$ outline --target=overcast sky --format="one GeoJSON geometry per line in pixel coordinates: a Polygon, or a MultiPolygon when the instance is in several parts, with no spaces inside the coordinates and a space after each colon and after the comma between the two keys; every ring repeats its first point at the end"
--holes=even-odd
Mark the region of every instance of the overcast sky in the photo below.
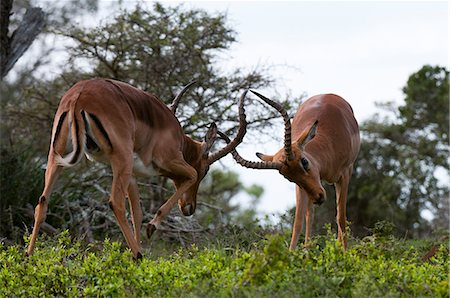
{"type": "MultiPolygon", "coordinates": [[[[447,1],[434,2],[430,1],[418,2],[305,2],[263,2],[259,1],[235,2],[188,2],[184,4],[189,8],[200,8],[212,12],[227,12],[229,24],[238,32],[238,41],[224,59],[224,68],[243,67],[251,69],[258,65],[273,65],[273,76],[278,79],[277,91],[281,93],[290,91],[292,95],[299,95],[305,92],[310,96],[321,93],[336,93],[345,98],[353,107],[357,120],[361,122],[377,112],[373,102],[394,101],[401,105],[403,97],[401,89],[405,84],[408,76],[426,64],[448,66],[449,52],[449,10],[447,1]]],[[[243,169],[236,165],[229,156],[223,162],[231,169],[238,172],[246,185],[256,183],[264,186],[265,192],[257,210],[266,213],[284,212],[290,207],[295,206],[295,186],[283,178],[276,171],[243,169]]],[[[254,152],[258,151],[273,154],[282,146],[281,142],[263,143],[258,139],[247,137],[239,149],[246,158],[256,160],[254,152]]],[[[275,90],[266,89],[261,91],[268,96],[276,95],[275,90]]],[[[240,195],[237,200],[245,202],[245,195],[240,195]]]]}

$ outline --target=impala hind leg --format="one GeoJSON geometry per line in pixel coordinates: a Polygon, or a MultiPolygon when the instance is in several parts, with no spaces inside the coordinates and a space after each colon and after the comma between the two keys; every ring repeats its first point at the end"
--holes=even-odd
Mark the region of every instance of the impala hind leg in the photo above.
{"type": "Polygon", "coordinates": [[[45,221],[49,201],[53,186],[57,179],[61,171],[62,167],[56,164],[54,160],[54,155],[50,152],[45,175],[45,184],[43,192],[38,201],[38,203],[35,208],[34,217],[34,225],[32,233],[31,240],[27,249],[27,254],[28,256],[32,254],[34,249],[37,238],[41,224],[45,221]]]}
{"type": "Polygon", "coordinates": [[[296,248],[298,241],[299,236],[302,231],[305,218],[306,204],[308,199],[306,194],[300,187],[296,185],[296,209],[293,228],[291,241],[290,246],[290,250],[294,250],[296,248]]]}
{"type": "Polygon", "coordinates": [[[149,239],[154,232],[160,225],[162,221],[185,192],[196,182],[197,178],[197,174],[196,170],[192,167],[180,157],[181,158],[168,162],[166,166],[167,170],[177,174],[177,176],[184,178],[175,181],[176,191],[158,210],[155,217],[148,223],[147,228],[147,235],[149,239]]]}
{"type": "Polygon", "coordinates": [[[348,188],[349,182],[352,172],[352,167],[350,167],[347,172],[344,173],[339,181],[335,184],[336,192],[337,214],[336,218],[338,227],[338,241],[343,244],[344,248],[347,248],[346,222],[346,204],[348,192],[348,188]]]}
{"type": "Polygon", "coordinates": [[[130,181],[128,188],[128,197],[134,230],[134,237],[139,246],[140,246],[140,231],[142,223],[142,216],[143,218],[141,204],[139,196],[138,187],[136,182],[134,178],[131,178],[130,181]]]}
{"type": "Polygon", "coordinates": [[[115,156],[111,158],[111,163],[113,175],[113,179],[111,193],[109,201],[110,206],[114,213],[125,239],[135,258],[141,258],[142,256],[140,252],[140,246],[133,235],[132,231],[126,216],[126,208],[125,204],[126,200],[126,195],[129,188],[132,170],[132,153],[130,154],[124,154],[124,156],[131,156],[127,159],[122,156],[115,156]]]}

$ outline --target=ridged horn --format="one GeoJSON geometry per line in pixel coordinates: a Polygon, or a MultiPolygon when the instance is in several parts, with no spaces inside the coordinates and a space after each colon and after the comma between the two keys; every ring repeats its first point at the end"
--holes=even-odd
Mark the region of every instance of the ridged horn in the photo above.
{"type": "Polygon", "coordinates": [[[240,98],[239,105],[239,128],[238,132],[236,136],[232,141],[228,142],[226,146],[217,152],[211,155],[208,159],[208,163],[211,164],[223,157],[229,153],[237,147],[242,141],[245,135],[247,125],[244,104],[245,98],[248,91],[249,90],[245,90],[240,98]]]}
{"type": "MultiPolygon", "coordinates": [[[[261,162],[249,161],[240,156],[236,149],[232,149],[231,153],[235,161],[242,166],[247,167],[245,168],[262,169],[275,169],[279,170],[281,168],[281,164],[280,163],[272,162],[261,162]]],[[[218,130],[218,134],[220,138],[224,140],[227,144],[231,142],[228,136],[222,132],[218,130]]]]}
{"type": "Polygon", "coordinates": [[[172,102],[173,103],[168,106],[174,115],[178,106],[179,102],[184,94],[185,93],[186,93],[189,88],[197,82],[195,81],[191,81],[193,82],[188,83],[176,96],[172,102]]]}
{"type": "Polygon", "coordinates": [[[284,120],[285,126],[284,143],[284,147],[285,153],[287,160],[293,160],[294,157],[292,151],[292,146],[291,127],[291,123],[290,118],[286,110],[278,103],[266,97],[255,91],[251,90],[249,90],[265,102],[277,110],[282,116],[284,120]]]}

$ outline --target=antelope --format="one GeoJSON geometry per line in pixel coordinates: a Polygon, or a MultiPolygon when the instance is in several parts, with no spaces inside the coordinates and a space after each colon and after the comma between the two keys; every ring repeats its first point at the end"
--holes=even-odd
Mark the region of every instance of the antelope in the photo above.
{"type": "Polygon", "coordinates": [[[214,122],[210,125],[203,142],[197,141],[184,134],[179,122],[174,114],[180,98],[192,84],[187,85],[175,98],[171,107],[167,107],[158,97],[140,90],[128,84],[110,79],[93,79],[78,82],[63,95],[55,115],[45,177],[45,186],[35,209],[32,237],[27,250],[27,256],[32,254],[41,224],[45,221],[48,204],[52,189],[63,167],[71,167],[78,163],[84,154],[89,159],[98,161],[111,165],[113,178],[109,203],[127,243],[135,258],[141,258],[140,237],[140,230],[142,222],[142,211],[135,177],[165,176],[173,181],[176,191],[159,209],[154,217],[147,225],[147,234],[149,238],[160,226],[162,221],[177,201],[183,215],[188,216],[194,214],[196,207],[196,200],[199,184],[207,173],[211,164],[225,156],[241,142],[246,132],[246,125],[243,105],[247,90],[242,94],[239,104],[240,125],[236,138],[220,150],[210,155],[210,150],[217,138],[217,127],[214,122]],[[125,213],[125,197],[128,197],[134,231],[132,231],[125,213]]]}
{"type": "MultiPolygon", "coordinates": [[[[261,162],[248,161],[241,157],[234,148],[232,154],[235,160],[244,167],[256,169],[275,169],[288,180],[296,184],[296,209],[290,246],[291,251],[295,249],[306,218],[305,241],[306,247],[311,234],[314,213],[313,204],[321,205],[327,197],[321,182],[323,180],[334,185],[336,189],[338,240],[347,248],[346,225],[346,204],[349,182],[352,174],[353,166],[358,154],[360,146],[359,128],[351,107],[343,98],[333,94],[327,94],[314,96],[304,102],[298,109],[291,123],[290,119],[286,111],[279,103],[275,102],[256,92],[251,90],[255,95],[277,110],[283,117],[285,126],[284,139],[284,147],[274,155],[256,154],[261,162]]],[[[229,143],[229,138],[219,131],[219,136],[229,143]]]]}

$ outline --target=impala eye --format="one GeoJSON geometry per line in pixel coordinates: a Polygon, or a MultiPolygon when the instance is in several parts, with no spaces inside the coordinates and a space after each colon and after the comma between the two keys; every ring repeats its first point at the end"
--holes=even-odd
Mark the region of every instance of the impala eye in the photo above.
{"type": "Polygon", "coordinates": [[[304,169],[307,170],[309,169],[309,163],[307,159],[303,157],[301,159],[301,163],[304,169]]]}

